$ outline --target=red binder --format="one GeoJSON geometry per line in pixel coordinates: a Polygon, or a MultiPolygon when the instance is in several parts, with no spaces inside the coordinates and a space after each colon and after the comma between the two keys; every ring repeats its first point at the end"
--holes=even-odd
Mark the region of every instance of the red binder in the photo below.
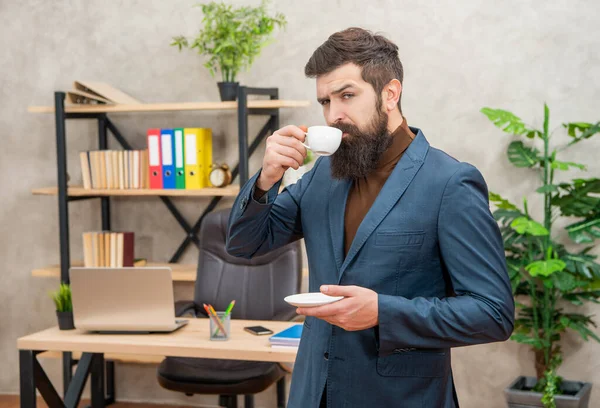
{"type": "Polygon", "coordinates": [[[160,129],[156,128],[148,129],[147,134],[148,147],[149,165],[149,181],[150,189],[162,189],[163,187],[162,167],[161,154],[160,129]]]}

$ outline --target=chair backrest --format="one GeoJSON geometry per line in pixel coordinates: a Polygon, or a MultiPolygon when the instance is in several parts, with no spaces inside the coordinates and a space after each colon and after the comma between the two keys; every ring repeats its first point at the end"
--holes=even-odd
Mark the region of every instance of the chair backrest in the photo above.
{"type": "Polygon", "coordinates": [[[302,276],[302,258],[300,242],[296,241],[267,254],[249,259],[240,258],[229,255],[226,251],[226,239],[230,209],[224,209],[211,212],[204,219],[199,233],[200,247],[197,275],[195,286],[194,301],[203,313],[202,303],[210,303],[218,310],[224,310],[231,301],[235,299],[236,303],[232,313],[232,318],[259,320],[270,320],[276,315],[295,308],[284,301],[283,297],[300,292],[302,276]]]}

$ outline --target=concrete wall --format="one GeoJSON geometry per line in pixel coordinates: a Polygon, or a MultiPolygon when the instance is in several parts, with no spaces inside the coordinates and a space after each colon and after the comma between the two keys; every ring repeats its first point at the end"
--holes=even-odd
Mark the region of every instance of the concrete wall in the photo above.
{"type": "MultiPolygon", "coordinates": [[[[420,127],[431,143],[463,161],[469,161],[481,170],[491,190],[518,202],[527,195],[534,211],[539,211],[536,175],[510,167],[504,153],[511,139],[492,126],[479,110],[483,105],[512,110],[530,124],[541,127],[544,101],[550,105],[553,129],[566,121],[597,121],[600,92],[598,5],[583,0],[527,1],[406,1],[372,0],[368,7],[364,1],[282,1],[271,6],[286,15],[290,24],[262,54],[240,81],[250,86],[279,86],[281,98],[313,100],[311,108],[282,111],[281,124],[320,124],[324,122],[315,98],[314,80],[304,79],[303,68],[312,51],[334,31],[356,25],[385,33],[398,44],[406,73],[402,107],[410,125],[420,127]]],[[[52,115],[29,114],[26,110],[29,105],[52,105],[54,90],[68,90],[75,79],[91,79],[109,82],[145,102],[218,101],[216,82],[202,66],[203,60],[191,51],[180,53],[169,45],[172,35],[194,35],[201,19],[201,9],[192,7],[194,1],[27,1],[3,0],[0,4],[0,94],[1,169],[0,250],[3,270],[0,274],[1,319],[0,334],[0,393],[18,393],[17,337],[56,324],[49,293],[58,281],[31,277],[31,269],[58,262],[57,198],[32,196],[30,189],[56,184],[54,122],[52,115]]],[[[510,342],[454,350],[453,361],[459,396],[463,407],[503,408],[502,390],[517,374],[533,374],[532,356],[526,347],[510,342]]],[[[157,198],[112,199],[112,227],[136,232],[136,256],[166,261],[182,240],[182,230],[157,198]]],[[[145,130],[150,127],[187,126],[213,127],[215,134],[215,160],[236,162],[236,114],[220,112],[159,114],[120,114],[111,116],[136,149],[145,147],[145,130]]],[[[117,367],[117,390],[120,400],[183,401],[192,404],[216,404],[216,397],[185,397],[160,389],[155,380],[155,367],[127,365],[117,367]]],[[[570,335],[564,341],[566,360],[559,373],[566,378],[594,382],[593,400],[600,400],[600,367],[599,346],[570,335]]],[[[81,182],[77,152],[97,148],[97,124],[92,121],[70,121],[67,126],[69,170],[73,183],[81,182]]],[[[73,259],[82,257],[81,232],[100,228],[100,210],[98,202],[81,202],[70,205],[71,251],[73,259]]],[[[599,139],[573,147],[563,159],[589,164],[589,171],[575,176],[597,176],[600,170],[597,159],[599,139]]],[[[190,221],[199,215],[208,200],[184,197],[176,201],[190,221]]],[[[258,406],[273,406],[275,392],[272,388],[258,397],[258,406]]],[[[55,361],[44,363],[60,387],[60,363],[55,361]]],[[[176,284],[177,298],[191,297],[192,285],[176,284]]],[[[196,250],[188,250],[182,262],[195,263],[196,250]]],[[[568,139],[559,128],[554,143],[562,144],[568,139]]],[[[259,167],[262,151],[251,161],[252,173],[259,167]]],[[[251,130],[256,132],[262,123],[252,119],[251,130]]],[[[584,309],[591,314],[599,312],[598,306],[584,309]]]]}

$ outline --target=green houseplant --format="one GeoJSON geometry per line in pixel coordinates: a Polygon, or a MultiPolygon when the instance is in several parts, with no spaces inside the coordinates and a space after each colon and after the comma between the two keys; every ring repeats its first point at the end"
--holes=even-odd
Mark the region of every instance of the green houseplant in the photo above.
{"type": "Polygon", "coordinates": [[[58,290],[52,293],[51,296],[55,304],[59,328],[61,330],[69,330],[74,329],[73,314],[71,294],[71,289],[69,284],[61,283],[58,290]]]}
{"type": "Polygon", "coordinates": [[[599,303],[600,293],[600,265],[596,261],[597,256],[590,254],[596,238],[600,238],[600,178],[574,179],[569,182],[555,182],[555,174],[575,168],[585,170],[585,165],[567,161],[558,161],[558,155],[571,146],[585,141],[600,132],[600,123],[566,123],[562,125],[570,137],[570,143],[554,149],[550,147],[549,110],[545,104],[543,128],[537,129],[524,123],[520,118],[505,110],[485,108],[481,110],[494,124],[505,132],[519,137],[508,146],[508,160],[518,168],[530,169],[539,176],[540,185],[536,192],[543,196],[543,213],[531,214],[526,198],[521,208],[491,191],[490,200],[497,208],[493,213],[501,228],[510,278],[518,312],[512,340],[533,347],[537,378],[520,377],[504,391],[510,406],[532,406],[561,407],[561,400],[580,398],[580,405],[567,405],[571,407],[586,407],[592,385],[564,380],[556,373],[563,359],[560,344],[562,334],[568,330],[577,333],[585,340],[591,339],[600,342],[600,338],[591,330],[597,326],[591,316],[564,311],[564,305],[580,306],[587,302],[599,303]],[[565,229],[576,250],[568,249],[566,244],[560,243],[555,222],[562,217],[572,217],[565,229]]]}
{"type": "Polygon", "coordinates": [[[222,100],[235,100],[237,95],[237,76],[241,71],[250,67],[263,48],[269,41],[271,35],[276,27],[286,27],[286,18],[280,13],[270,16],[267,10],[267,1],[263,0],[260,6],[256,7],[245,6],[236,8],[223,2],[212,1],[206,4],[198,4],[202,9],[204,17],[202,21],[203,26],[195,38],[189,40],[183,36],[174,37],[171,45],[178,47],[180,51],[184,47],[197,50],[199,54],[209,58],[204,65],[210,72],[213,78],[219,70],[222,75],[222,82],[218,83],[222,100]]]}

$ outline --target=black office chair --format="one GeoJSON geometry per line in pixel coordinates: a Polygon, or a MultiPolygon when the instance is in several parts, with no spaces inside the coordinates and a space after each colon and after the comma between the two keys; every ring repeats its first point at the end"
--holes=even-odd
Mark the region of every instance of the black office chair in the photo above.
{"type": "MultiPolygon", "coordinates": [[[[270,320],[291,320],[296,317],[295,308],[284,302],[284,296],[300,292],[302,273],[302,259],[300,242],[294,242],[265,255],[248,260],[231,256],[225,250],[226,234],[230,208],[209,213],[205,218],[199,233],[200,251],[194,297],[194,301],[180,301],[176,303],[176,313],[178,317],[190,313],[197,317],[207,317],[202,304],[212,304],[216,310],[224,310],[234,298],[236,303],[231,315],[233,319],[270,320]]],[[[237,408],[237,395],[245,395],[245,408],[254,408],[254,394],[263,391],[276,382],[278,407],[285,407],[285,371],[279,363],[194,358],[168,357],[159,364],[157,372],[159,384],[166,389],[182,392],[187,395],[200,394],[219,394],[219,405],[229,408],[237,408]]]]}

